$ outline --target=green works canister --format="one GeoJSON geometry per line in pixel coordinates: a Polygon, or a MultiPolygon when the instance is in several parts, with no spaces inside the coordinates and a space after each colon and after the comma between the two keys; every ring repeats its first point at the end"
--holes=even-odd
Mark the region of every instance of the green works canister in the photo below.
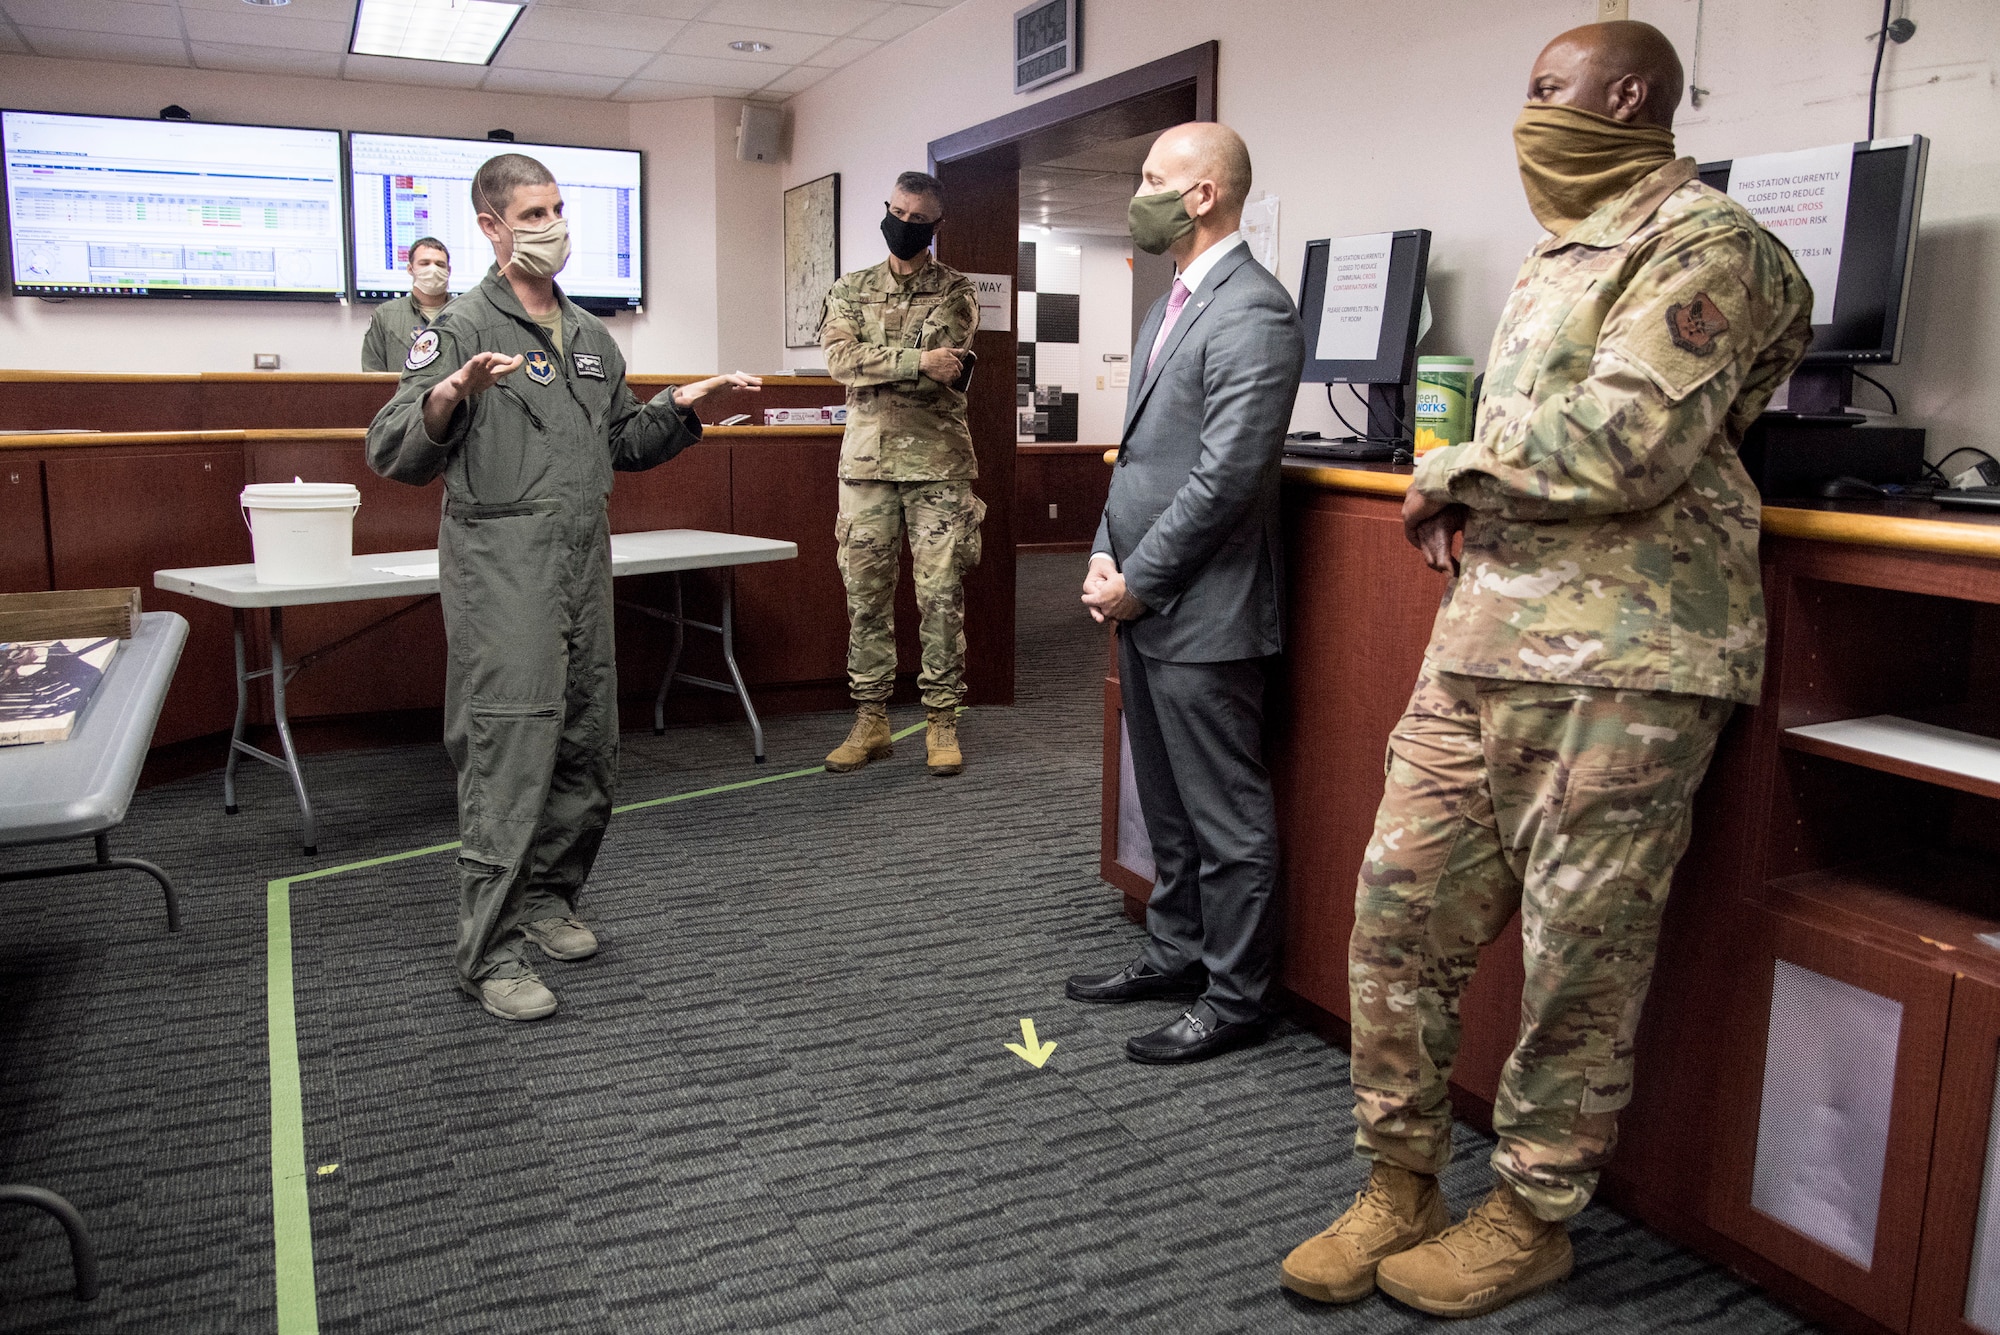
{"type": "Polygon", "coordinates": [[[1474,366],[1473,358],[1454,356],[1425,356],[1417,359],[1414,416],[1415,452],[1420,455],[1431,449],[1467,441],[1471,433],[1471,401],[1474,366]]]}

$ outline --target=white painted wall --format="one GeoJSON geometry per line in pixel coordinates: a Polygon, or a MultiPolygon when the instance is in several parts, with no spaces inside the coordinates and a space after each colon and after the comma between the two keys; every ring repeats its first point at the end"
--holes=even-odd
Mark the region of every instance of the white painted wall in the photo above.
{"type": "MultiPolygon", "coordinates": [[[[170,102],[186,106],[198,119],[478,137],[494,126],[512,129],[521,140],[646,150],[649,309],[606,319],[633,369],[651,373],[708,372],[724,362],[775,367],[781,324],[778,291],[780,168],[735,161],[733,133],[740,103],[722,98],[627,104],[449,89],[0,55],[0,103],[12,107],[148,117],[170,102]]],[[[358,371],[360,344],[372,307],[202,300],[168,301],[0,298],[0,367],[112,371],[248,371],[254,352],[277,351],[287,372],[358,371]]],[[[453,257],[456,276],[479,272],[492,262],[490,254],[453,257]]]]}
{"type": "Polygon", "coordinates": [[[1112,386],[1113,365],[1102,360],[1105,353],[1130,354],[1132,343],[1130,243],[1101,236],[1056,232],[1052,238],[1081,246],[1082,272],[1079,327],[1083,380],[1079,388],[1078,438],[1080,442],[1115,445],[1122,433],[1127,390],[1112,386]]]}
{"type": "MultiPolygon", "coordinates": [[[[897,171],[924,165],[927,142],[1210,38],[1221,40],[1219,115],[1246,136],[1261,186],[1281,197],[1281,279],[1295,287],[1305,240],[1421,225],[1433,229],[1432,288],[1438,323],[1422,350],[1484,357],[1495,320],[1523,255],[1540,233],[1521,196],[1509,135],[1534,55],[1551,36],[1594,16],[1593,0],[1432,0],[1424,5],[1382,6],[1351,0],[1237,0],[1218,6],[1175,0],[1127,0],[1090,6],[1083,75],[1022,98],[1009,91],[1009,27],[1019,0],[970,0],[793,98],[793,152],[783,171],[787,186],[836,170],[844,174],[843,258],[850,269],[882,256],[875,201],[897,171]]],[[[1880,374],[1904,398],[1906,422],[1931,428],[1933,456],[1961,444],[1991,444],[2000,409],[2000,250],[2000,29],[1991,0],[1908,0],[1917,38],[1887,53],[1878,135],[1927,134],[1934,142],[1905,364],[1880,374]]],[[[1680,149],[1703,160],[1857,139],[1865,129],[1865,93],[1880,7],[1874,0],[1708,0],[1698,74],[1711,96],[1679,116],[1680,149]]],[[[1632,17],[1659,24],[1690,59],[1697,0],[1631,0],[1632,17]]],[[[1335,425],[1316,386],[1301,396],[1297,424],[1328,430],[1335,425]]]]}

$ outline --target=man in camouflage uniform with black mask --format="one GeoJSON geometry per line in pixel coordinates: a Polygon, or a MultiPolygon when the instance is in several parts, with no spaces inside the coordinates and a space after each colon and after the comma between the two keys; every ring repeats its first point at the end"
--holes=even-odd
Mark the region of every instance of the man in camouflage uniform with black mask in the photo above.
{"type": "Polygon", "coordinates": [[[1787,251],[1734,202],[1699,183],[1692,159],[1674,157],[1671,120],[1683,86],[1679,61],[1665,37],[1646,25],[1622,21],[1566,32],[1541,53],[1515,133],[1524,189],[1546,229],[1511,292],[1492,345],[1474,440],[1426,455],[1413,476],[1402,517],[1430,565],[1454,574],[1410,703],[1390,739],[1384,799],[1361,867],[1349,959],[1357,1147],[1372,1171],[1353,1208],[1284,1259],[1283,1284],[1319,1301],[1354,1301],[1375,1288],[1433,1315],[1476,1316],[1562,1279],[1573,1265],[1564,1221],[1585,1207],[1615,1146],[1617,1113],[1631,1097],[1635,1038],[1674,868],[1690,838],[1691,804],[1734,703],[1756,701],[1764,668],[1758,494],[1736,455],[1745,431],[1810,342],[1811,291],[1787,251]],[[1496,1188],[1461,1224],[1449,1225],[1435,1178],[1451,1155],[1447,1082],[1460,1040],[1458,1008],[1478,957],[1519,909],[1526,975],[1520,1031],[1494,1103],[1496,1188]]]}
{"type": "Polygon", "coordinates": [[[893,614],[900,542],[907,530],[921,627],[920,695],[927,710],[927,763],[933,775],[957,774],[963,763],[955,719],[964,694],[965,639],[962,576],[979,561],[984,504],[972,491],[977,469],[960,381],[978,322],[977,292],[968,278],[936,260],[927,250],[944,209],[940,182],[924,173],[906,172],[897,179],[882,225],[892,256],[882,264],[844,276],[829,292],[821,337],[831,375],[847,387],[848,418],[840,461],[841,490],[835,537],[850,613],[849,677],[858,715],[847,739],[825,760],[828,771],[847,772],[893,753],[887,710],[897,664],[893,614]]]}

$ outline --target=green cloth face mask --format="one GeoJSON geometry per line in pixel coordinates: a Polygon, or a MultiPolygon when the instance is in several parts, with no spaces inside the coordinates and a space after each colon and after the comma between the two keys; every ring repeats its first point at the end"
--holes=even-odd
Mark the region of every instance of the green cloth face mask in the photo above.
{"type": "Polygon", "coordinates": [[[1128,225],[1134,244],[1147,253],[1158,255],[1164,253],[1176,242],[1194,229],[1196,220],[1186,211],[1183,199],[1187,191],[1170,191],[1133,197],[1128,206],[1128,225]]]}

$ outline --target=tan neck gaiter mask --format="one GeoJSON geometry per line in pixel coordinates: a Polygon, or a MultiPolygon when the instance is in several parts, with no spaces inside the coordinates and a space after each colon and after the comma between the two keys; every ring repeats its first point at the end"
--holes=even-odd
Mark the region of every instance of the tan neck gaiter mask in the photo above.
{"type": "Polygon", "coordinates": [[[1543,226],[1560,238],[1597,209],[1675,159],[1673,131],[1661,127],[1626,123],[1572,107],[1530,102],[1523,108],[1513,129],[1519,170],[1530,208],[1543,226]]]}

